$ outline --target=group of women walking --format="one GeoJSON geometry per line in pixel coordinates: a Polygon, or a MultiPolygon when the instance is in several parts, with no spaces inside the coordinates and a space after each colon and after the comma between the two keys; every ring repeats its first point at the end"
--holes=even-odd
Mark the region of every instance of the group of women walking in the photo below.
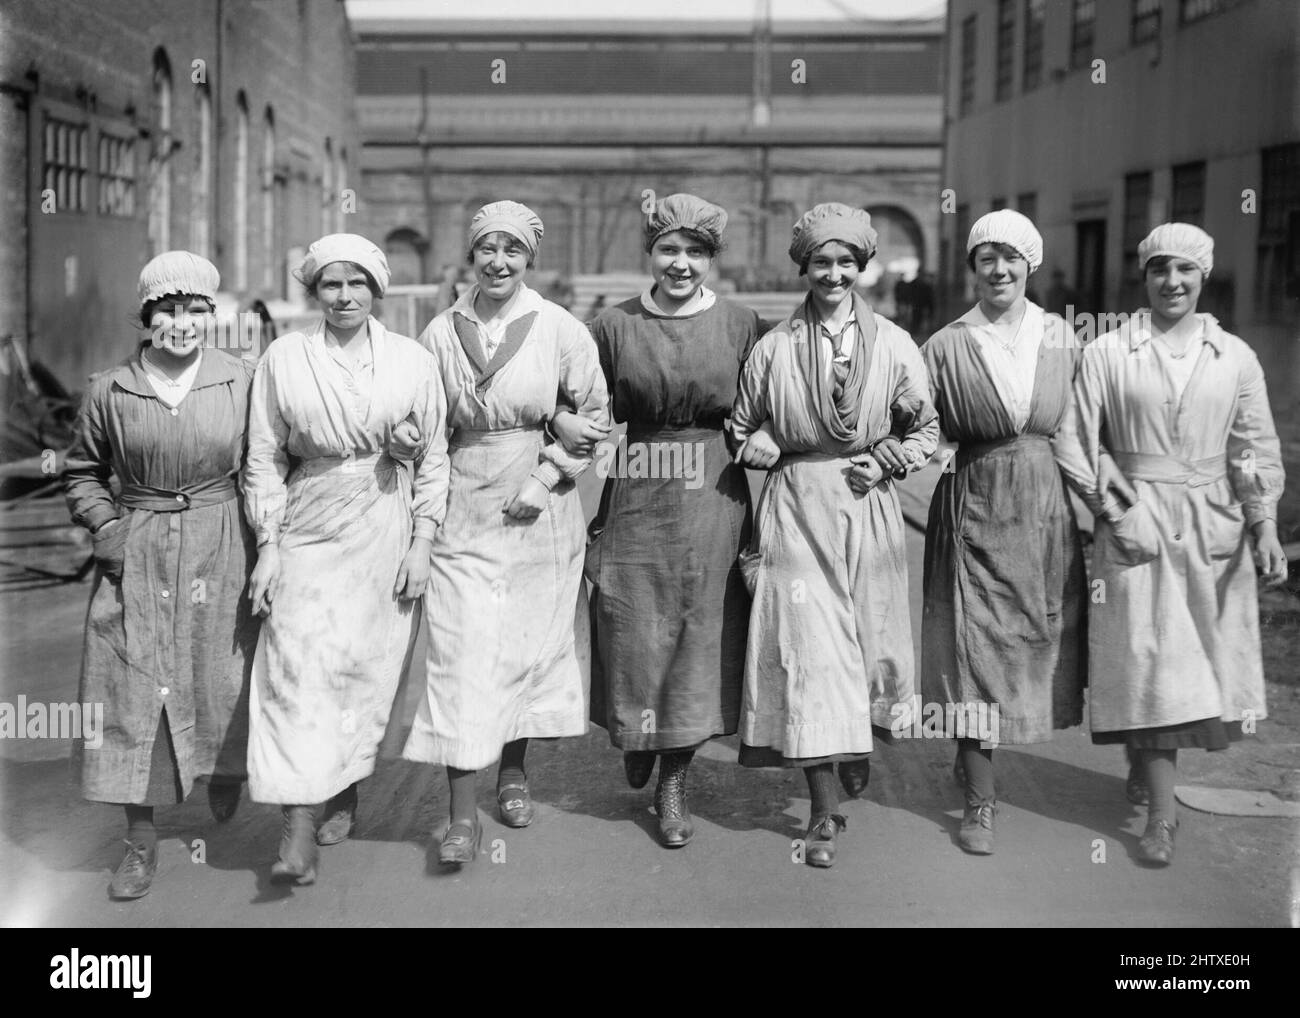
{"type": "MultiPolygon", "coordinates": [[[[979,303],[922,345],[869,307],[855,284],[877,248],[868,213],[836,202],[815,206],[795,223],[790,250],[809,295],[775,328],[707,287],[728,219],[718,205],[680,193],[658,201],[643,223],[652,286],[584,325],[525,285],[544,227],[526,205],[495,201],[472,217],[465,248],[477,282],[414,341],[388,332],[370,312],[390,281],[383,252],[357,235],[327,235],[309,247],[299,278],[322,314],[314,328],[275,340],[255,368],[200,342],[220,282],[211,263],[185,251],[160,254],[140,274],[141,348],[89,385],[66,483],[74,520],[91,530],[98,562],[88,615],[81,700],[105,703],[103,745],[80,747],[84,796],[125,806],[127,850],[109,889],[119,899],[147,894],[158,863],[153,807],[182,800],[202,775],[216,820],[233,816],[246,777],[253,800],[282,805],[284,828],[272,878],[303,885],[316,879],[319,848],[348,838],[424,614],[428,632],[426,682],[402,756],[446,768],[451,803],[437,853],[447,865],[472,862],[482,839],[475,775],[497,760],[496,804],[505,825],[525,828],[535,817],[525,756],[529,740],[583,735],[589,718],[607,729],[634,789],[659,772],[653,798],[662,845],[680,848],[694,837],[687,785],[692,754],[709,739],[739,733],[741,765],[801,767],[812,799],[804,860],[830,867],[845,823],[839,802],[866,789],[875,740],[891,741],[900,704],[986,705],[997,711],[999,744],[1037,743],[1080,721],[1087,684],[1094,742],[1123,742],[1131,753],[1130,797],[1150,801],[1139,857],[1157,865],[1172,860],[1176,750],[1223,747],[1265,713],[1254,574],[1286,575],[1274,517],[1284,478],[1261,371],[1251,349],[1194,308],[1213,261],[1210,237],[1185,223],[1158,226],[1138,250],[1151,308],[1080,351],[1062,321],[1025,300],[1025,280],[1042,262],[1042,238],[1024,215],[999,210],[976,222],[967,245],[979,303]],[[921,658],[917,691],[899,488],[946,440],[957,447],[932,499],[926,538],[921,658]],[[627,427],[620,449],[693,455],[693,473],[613,468],[588,530],[574,483],[612,431],[612,420],[627,427]],[[1099,518],[1091,574],[1107,595],[1090,599],[1067,479],[1099,518]],[[755,515],[744,468],[768,472],[755,515]],[[586,630],[590,621],[590,691],[583,675],[586,630]]],[[[992,853],[996,799],[991,742],[953,731],[966,803],[958,843],[970,853],[992,853]]]]}

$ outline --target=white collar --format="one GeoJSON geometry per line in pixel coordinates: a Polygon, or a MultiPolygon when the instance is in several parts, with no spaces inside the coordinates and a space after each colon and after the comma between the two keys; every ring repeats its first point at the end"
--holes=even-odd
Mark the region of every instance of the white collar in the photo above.
{"type": "MultiPolygon", "coordinates": [[[[521,282],[512,298],[506,314],[496,319],[496,326],[501,327],[526,314],[540,310],[544,302],[542,296],[521,282]]],[[[475,300],[480,289],[479,284],[475,283],[454,304],[452,310],[479,326],[486,328],[486,324],[479,317],[475,309],[475,300]]]]}
{"type": "Polygon", "coordinates": [[[653,291],[654,283],[641,294],[641,302],[644,309],[657,317],[669,318],[689,316],[708,309],[713,306],[716,301],[716,294],[702,284],[686,305],[673,313],[669,313],[658,306],[653,297],[653,291]]]}

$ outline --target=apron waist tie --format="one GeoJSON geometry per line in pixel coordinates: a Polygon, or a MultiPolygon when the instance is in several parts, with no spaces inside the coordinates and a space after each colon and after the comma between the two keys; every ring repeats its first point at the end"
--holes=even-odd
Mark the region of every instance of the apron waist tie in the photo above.
{"type": "Polygon", "coordinates": [[[961,469],[989,454],[1004,448],[1017,447],[1024,451],[1039,450],[1051,455],[1050,437],[1037,433],[1023,433],[989,441],[964,443],[959,446],[956,457],[956,469],[961,469]]]}
{"type": "Polygon", "coordinates": [[[1184,484],[1190,487],[1198,487],[1218,482],[1226,477],[1225,457],[1221,455],[1194,460],[1188,460],[1173,456],[1128,452],[1111,452],[1112,457],[1117,465],[1130,480],[1134,479],[1157,484],[1184,484]]]}
{"type": "Polygon", "coordinates": [[[201,482],[178,489],[169,489],[141,484],[124,484],[117,498],[120,505],[133,509],[141,509],[154,512],[179,512],[194,508],[203,508],[218,505],[237,498],[238,490],[234,478],[228,475],[213,480],[201,482]]]}

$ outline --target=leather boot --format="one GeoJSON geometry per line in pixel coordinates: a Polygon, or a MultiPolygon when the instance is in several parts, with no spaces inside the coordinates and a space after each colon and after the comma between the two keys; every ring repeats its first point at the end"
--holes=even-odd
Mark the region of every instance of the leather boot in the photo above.
{"type": "Polygon", "coordinates": [[[659,819],[660,840],[663,847],[674,848],[685,846],[692,839],[694,831],[692,819],[687,804],[686,779],[690,758],[689,754],[667,753],[661,755],[659,780],[655,792],[654,803],[659,819]]]}
{"type": "Polygon", "coordinates": [[[282,807],[283,826],[278,860],[272,865],[271,878],[273,883],[289,883],[301,886],[315,883],[318,854],[315,829],[315,807],[303,805],[291,805],[282,807]]]}

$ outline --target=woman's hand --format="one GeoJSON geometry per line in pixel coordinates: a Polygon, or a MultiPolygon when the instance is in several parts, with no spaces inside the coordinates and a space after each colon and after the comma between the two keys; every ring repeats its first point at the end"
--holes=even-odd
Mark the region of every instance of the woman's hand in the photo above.
{"type": "Polygon", "coordinates": [[[1276,521],[1269,519],[1258,521],[1251,529],[1254,539],[1254,556],[1256,565],[1268,585],[1273,586],[1279,585],[1287,579],[1288,571],[1288,564],[1276,532],[1276,521]]]}
{"type": "Polygon", "coordinates": [[[524,483],[516,494],[505,506],[503,511],[512,518],[519,520],[535,519],[546,506],[551,492],[539,481],[531,475],[524,483]]]}
{"type": "Polygon", "coordinates": [[[888,436],[875,444],[870,454],[881,468],[883,474],[894,476],[907,473],[909,464],[900,440],[893,436],[888,436]]]}
{"type": "Polygon", "coordinates": [[[751,434],[736,453],[735,462],[743,463],[746,467],[765,470],[775,466],[781,455],[780,449],[770,432],[764,428],[760,428],[751,434]]]}
{"type": "Polygon", "coordinates": [[[1122,503],[1125,510],[1137,504],[1139,497],[1136,491],[1109,455],[1103,455],[1100,460],[1098,474],[1098,489],[1103,505],[1108,505],[1117,498],[1122,503]]]}
{"type": "Polygon", "coordinates": [[[414,421],[409,417],[394,428],[388,444],[388,454],[392,459],[402,461],[412,461],[421,453],[421,436],[418,428],[414,421]]]}
{"type": "Polygon", "coordinates": [[[878,458],[872,453],[866,453],[850,458],[851,465],[847,478],[849,486],[855,493],[864,494],[871,490],[885,475],[885,471],[878,458]]]}
{"type": "Polygon", "coordinates": [[[428,583],[431,570],[431,556],[432,542],[429,538],[415,537],[400,566],[393,593],[403,600],[412,600],[422,595],[428,583]]]}
{"type": "Polygon", "coordinates": [[[258,559],[249,580],[249,596],[252,603],[252,610],[262,618],[269,615],[278,584],[281,566],[277,546],[271,542],[258,548],[258,559]]]}
{"type": "Polygon", "coordinates": [[[586,457],[592,454],[597,443],[607,437],[613,428],[568,410],[559,410],[550,420],[550,429],[566,452],[571,456],[586,457]]]}
{"type": "Polygon", "coordinates": [[[123,571],[126,541],[129,529],[121,518],[115,518],[104,523],[92,534],[93,554],[105,575],[115,580],[121,580],[123,571]]]}

